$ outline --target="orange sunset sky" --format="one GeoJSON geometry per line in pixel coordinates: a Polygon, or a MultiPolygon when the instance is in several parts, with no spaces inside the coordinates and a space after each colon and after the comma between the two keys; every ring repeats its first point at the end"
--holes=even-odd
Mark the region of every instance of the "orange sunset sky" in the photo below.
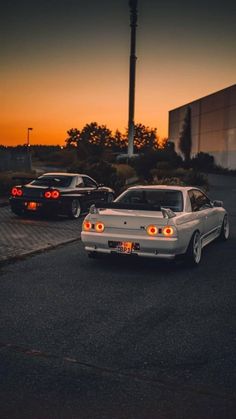
{"type": "MultiPolygon", "coordinates": [[[[33,127],[30,137],[31,144],[64,144],[67,130],[73,127],[82,128],[84,124],[95,121],[113,130],[117,128],[124,132],[127,125],[128,113],[129,28],[129,9],[127,0],[91,2],[69,0],[35,1],[24,0],[20,3],[15,0],[4,6],[1,16],[1,74],[0,89],[1,93],[0,136],[0,143],[7,146],[26,143],[27,127],[33,127]]],[[[165,138],[168,134],[168,111],[183,104],[234,84],[236,63],[235,44],[235,6],[233,2],[211,2],[207,4],[201,0],[194,6],[185,1],[162,3],[152,0],[140,0],[137,33],[137,58],[135,121],[158,129],[158,135],[165,138]]]]}

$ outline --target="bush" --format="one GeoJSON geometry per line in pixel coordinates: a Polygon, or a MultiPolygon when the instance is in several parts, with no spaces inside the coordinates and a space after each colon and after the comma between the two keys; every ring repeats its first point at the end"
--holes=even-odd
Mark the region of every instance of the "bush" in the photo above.
{"type": "Polygon", "coordinates": [[[205,171],[206,172],[211,171],[214,167],[214,157],[211,155],[207,153],[201,152],[199,152],[195,157],[191,159],[190,163],[191,167],[195,170],[205,171]]]}
{"type": "Polygon", "coordinates": [[[184,177],[183,180],[186,186],[197,186],[205,188],[203,189],[208,189],[208,180],[206,176],[202,173],[191,170],[189,170],[184,177]]]}
{"type": "Polygon", "coordinates": [[[166,185],[181,186],[185,186],[184,182],[182,181],[177,177],[166,177],[168,178],[164,178],[156,179],[153,183],[153,184],[160,185],[166,185]]]}
{"type": "Polygon", "coordinates": [[[187,170],[182,168],[180,168],[173,170],[163,170],[153,169],[151,172],[153,178],[153,182],[159,184],[171,184],[191,186],[198,186],[203,188],[208,189],[208,182],[207,177],[203,174],[199,172],[194,171],[191,169],[187,170]]]}
{"type": "Polygon", "coordinates": [[[136,172],[134,168],[127,164],[115,164],[112,166],[116,169],[118,177],[125,183],[127,182],[127,180],[134,178],[137,176],[136,172]]]}
{"type": "Polygon", "coordinates": [[[152,179],[151,171],[156,168],[166,171],[181,166],[183,162],[181,157],[177,155],[177,154],[172,147],[167,147],[160,149],[156,151],[150,151],[140,155],[138,158],[131,160],[131,164],[134,168],[138,176],[143,179],[148,181],[152,179]]]}
{"type": "Polygon", "coordinates": [[[161,161],[156,164],[156,168],[159,170],[170,171],[172,168],[171,164],[169,163],[171,162],[165,161],[161,161]]]}
{"type": "Polygon", "coordinates": [[[67,167],[72,165],[76,163],[77,159],[77,154],[76,149],[62,149],[64,150],[59,150],[55,152],[50,153],[47,158],[47,159],[48,160],[44,159],[44,162],[46,162],[48,166],[63,167],[67,167]]]}
{"type": "Polygon", "coordinates": [[[151,174],[154,180],[158,178],[166,178],[175,177],[181,179],[182,181],[188,172],[188,170],[181,168],[174,169],[170,168],[159,168],[159,164],[158,167],[152,170],[151,169],[151,174]]]}

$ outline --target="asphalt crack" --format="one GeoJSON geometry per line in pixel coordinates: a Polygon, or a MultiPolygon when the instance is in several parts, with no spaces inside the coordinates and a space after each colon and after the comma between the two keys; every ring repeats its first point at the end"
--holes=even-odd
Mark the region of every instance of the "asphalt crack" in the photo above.
{"type": "Polygon", "coordinates": [[[236,394],[225,394],[222,392],[212,392],[209,388],[202,386],[194,386],[190,385],[186,386],[177,383],[146,376],[142,374],[131,372],[127,372],[107,367],[102,367],[97,365],[82,361],[75,357],[65,357],[35,349],[29,348],[14,344],[0,342],[0,350],[1,354],[5,350],[20,354],[34,358],[53,360],[59,361],[60,363],[85,368],[101,374],[104,374],[121,378],[127,378],[144,382],[162,387],[172,391],[181,393],[186,392],[192,394],[197,394],[203,396],[218,398],[231,402],[236,402],[236,394]]]}

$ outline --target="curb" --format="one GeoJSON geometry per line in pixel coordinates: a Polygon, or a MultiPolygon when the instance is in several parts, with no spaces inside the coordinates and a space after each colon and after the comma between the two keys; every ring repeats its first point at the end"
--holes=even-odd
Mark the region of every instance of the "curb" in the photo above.
{"type": "Polygon", "coordinates": [[[40,249],[30,251],[26,253],[18,255],[11,256],[1,260],[0,258],[0,268],[4,266],[15,262],[24,260],[29,257],[32,256],[48,251],[53,250],[61,246],[72,243],[77,241],[81,241],[81,237],[76,238],[70,239],[69,240],[52,245],[45,246],[40,249]]]}
{"type": "Polygon", "coordinates": [[[3,207],[9,206],[9,202],[7,201],[0,201],[0,208],[3,207]]]}

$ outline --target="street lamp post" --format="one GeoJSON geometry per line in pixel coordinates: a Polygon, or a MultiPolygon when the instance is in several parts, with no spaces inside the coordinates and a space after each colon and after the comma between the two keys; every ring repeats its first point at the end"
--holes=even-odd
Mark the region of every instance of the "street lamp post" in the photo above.
{"type": "Polygon", "coordinates": [[[133,156],[134,146],[134,116],[135,94],[135,84],[136,62],[137,58],[135,53],[136,49],[136,38],[137,16],[137,0],[129,0],[130,14],[131,39],[130,46],[130,62],[129,85],[129,105],[128,128],[128,156],[129,158],[133,156]]]}
{"type": "Polygon", "coordinates": [[[28,170],[31,171],[32,167],[31,155],[30,150],[30,131],[34,130],[32,129],[34,128],[27,128],[27,158],[28,164],[27,162],[28,168],[28,170]]]}
{"type": "Polygon", "coordinates": [[[30,134],[29,134],[31,130],[32,132],[33,128],[27,128],[27,147],[30,147],[30,134]]]}

